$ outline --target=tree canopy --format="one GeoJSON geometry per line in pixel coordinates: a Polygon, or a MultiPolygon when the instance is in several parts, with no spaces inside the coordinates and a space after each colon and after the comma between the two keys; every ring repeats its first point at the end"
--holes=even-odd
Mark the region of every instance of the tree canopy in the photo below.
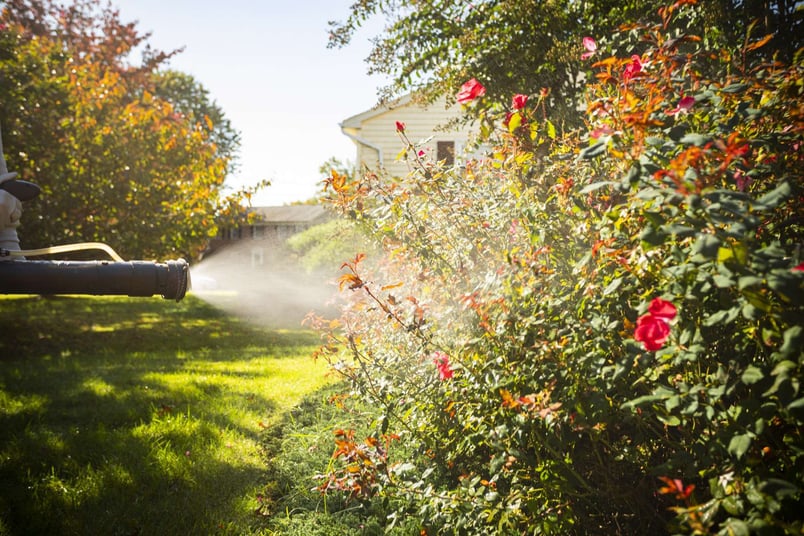
{"type": "Polygon", "coordinates": [[[168,70],[165,62],[178,51],[163,52],[152,48],[133,23],[125,23],[111,6],[102,7],[97,0],[79,0],[67,6],[51,0],[13,0],[5,2],[0,19],[0,122],[9,168],[42,187],[42,196],[26,204],[20,234],[23,249],[83,241],[105,241],[125,257],[144,258],[182,256],[195,259],[222,221],[243,216],[242,203],[256,188],[225,195],[225,180],[235,163],[240,137],[202,86],[189,75],[168,70]]]}
{"type": "MultiPolygon", "coordinates": [[[[373,39],[373,48],[367,60],[370,72],[388,75],[392,83],[383,91],[385,99],[415,91],[429,101],[442,94],[453,95],[467,79],[476,78],[488,89],[487,102],[505,106],[513,93],[538,94],[544,87],[550,91],[552,106],[564,120],[578,119],[577,103],[584,81],[578,75],[585,69],[579,58],[584,35],[600,40],[611,36],[623,25],[654,15],[663,3],[655,0],[591,0],[580,2],[573,0],[482,0],[471,2],[452,0],[421,0],[414,3],[401,0],[359,0],[353,4],[346,21],[330,21],[330,47],[348,46],[356,30],[376,16],[386,22],[384,32],[373,39]]],[[[791,0],[762,1],[756,0],[714,0],[698,7],[700,15],[696,28],[689,29],[700,34],[705,27],[710,37],[732,44],[742,43],[750,30],[759,35],[775,34],[768,51],[782,51],[788,60],[801,44],[802,14],[791,0]]],[[[476,106],[473,111],[480,114],[486,106],[476,106]]]]}

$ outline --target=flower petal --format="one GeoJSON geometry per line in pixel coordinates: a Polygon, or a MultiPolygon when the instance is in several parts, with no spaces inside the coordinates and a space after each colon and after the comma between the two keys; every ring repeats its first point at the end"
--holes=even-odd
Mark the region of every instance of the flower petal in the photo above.
{"type": "Polygon", "coordinates": [[[478,81],[474,78],[473,78],[463,84],[456,97],[457,102],[461,104],[465,104],[470,102],[479,97],[484,95],[487,89],[478,81]]]}
{"type": "Polygon", "coordinates": [[[649,305],[648,312],[652,315],[666,321],[672,320],[677,315],[677,309],[671,302],[658,298],[654,298],[649,305]]]}

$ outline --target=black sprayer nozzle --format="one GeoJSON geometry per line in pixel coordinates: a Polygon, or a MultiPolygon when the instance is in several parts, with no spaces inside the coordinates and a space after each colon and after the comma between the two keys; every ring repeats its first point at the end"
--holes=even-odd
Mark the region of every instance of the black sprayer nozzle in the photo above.
{"type": "Polygon", "coordinates": [[[34,261],[26,260],[0,261],[0,294],[36,294],[49,295],[66,294],[121,295],[147,297],[160,294],[165,299],[181,300],[190,286],[189,267],[184,259],[162,263],[143,261],[115,262],[103,261],[34,261]]]}

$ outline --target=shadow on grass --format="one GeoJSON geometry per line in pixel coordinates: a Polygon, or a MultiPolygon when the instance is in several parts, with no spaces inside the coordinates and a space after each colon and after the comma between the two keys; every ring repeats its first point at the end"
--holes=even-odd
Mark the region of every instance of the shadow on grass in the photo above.
{"type": "Polygon", "coordinates": [[[305,344],[315,345],[318,340],[314,333],[297,329],[270,329],[239,322],[217,309],[190,295],[181,303],[154,299],[92,299],[69,297],[24,297],[5,299],[0,303],[0,328],[3,332],[0,342],[0,360],[39,357],[67,357],[75,351],[101,356],[125,347],[140,352],[192,351],[227,344],[248,348],[250,340],[280,350],[284,347],[305,344]],[[259,333],[259,341],[255,341],[255,333],[259,333]]]}
{"type": "Polygon", "coordinates": [[[0,534],[173,534],[248,533],[260,524],[250,497],[259,486],[266,467],[258,444],[261,431],[279,412],[274,385],[297,359],[306,358],[318,339],[310,332],[260,329],[239,322],[190,296],[181,303],[158,300],[24,297],[0,300],[0,534]]]}

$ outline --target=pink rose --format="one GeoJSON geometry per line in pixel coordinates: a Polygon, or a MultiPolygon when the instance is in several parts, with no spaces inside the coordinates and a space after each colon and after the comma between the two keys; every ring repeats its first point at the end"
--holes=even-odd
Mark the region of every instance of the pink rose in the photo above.
{"type": "Polygon", "coordinates": [[[449,357],[445,352],[437,351],[432,354],[432,359],[438,371],[440,380],[444,381],[453,377],[454,373],[450,366],[449,357]]]}
{"type": "Polygon", "coordinates": [[[632,55],[630,64],[626,65],[623,75],[623,79],[627,82],[636,74],[642,71],[643,65],[640,56],[636,55],[632,55]]]}
{"type": "Polygon", "coordinates": [[[681,99],[678,104],[677,107],[665,113],[669,115],[675,115],[681,113],[686,113],[694,106],[695,102],[694,97],[686,96],[681,99]]]}
{"type": "Polygon", "coordinates": [[[597,47],[596,42],[593,38],[589,37],[584,37],[582,41],[583,45],[586,50],[586,52],[581,55],[581,59],[585,60],[595,54],[597,47]]]}

